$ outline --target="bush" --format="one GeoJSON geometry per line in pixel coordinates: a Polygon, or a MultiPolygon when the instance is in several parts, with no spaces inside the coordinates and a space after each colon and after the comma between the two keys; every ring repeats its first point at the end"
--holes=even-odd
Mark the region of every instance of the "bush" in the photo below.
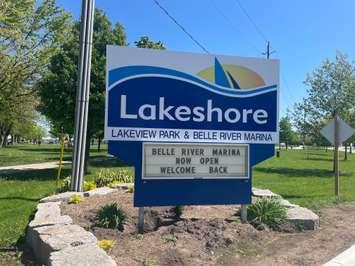
{"type": "Polygon", "coordinates": [[[105,250],[106,251],[107,251],[113,248],[113,247],[115,243],[116,242],[112,240],[108,240],[104,239],[105,240],[101,240],[97,242],[97,246],[105,250]]]}
{"type": "Polygon", "coordinates": [[[105,169],[101,169],[98,174],[95,178],[95,182],[98,188],[99,187],[108,186],[109,184],[114,183],[131,183],[133,182],[133,178],[132,174],[129,171],[120,169],[120,170],[105,169]]]}
{"type": "Polygon", "coordinates": [[[97,186],[96,185],[94,182],[86,181],[84,181],[84,191],[89,191],[95,189],[96,189],[97,186]]]}
{"type": "Polygon", "coordinates": [[[287,213],[287,208],[281,204],[279,200],[275,199],[266,198],[262,198],[255,201],[255,202],[248,206],[247,211],[248,216],[248,220],[257,227],[259,226],[266,225],[273,229],[279,229],[281,224],[283,224],[285,221],[287,213]]]}
{"type": "Polygon", "coordinates": [[[183,211],[183,206],[179,205],[174,207],[173,206],[172,211],[176,219],[180,219],[182,215],[183,211]]]}
{"type": "Polygon", "coordinates": [[[134,185],[132,184],[131,183],[128,187],[127,192],[129,193],[133,193],[134,191],[134,185]]]}
{"type": "Polygon", "coordinates": [[[126,218],[126,216],[124,212],[116,203],[111,203],[113,204],[107,204],[101,208],[98,212],[96,216],[96,220],[97,220],[99,225],[106,228],[113,228],[123,229],[123,225],[124,221],[126,218]]]}
{"type": "Polygon", "coordinates": [[[71,187],[70,188],[71,184],[71,176],[69,176],[65,177],[62,181],[61,179],[60,188],[58,189],[59,191],[60,192],[64,192],[69,191],[71,187]]]}
{"type": "Polygon", "coordinates": [[[71,196],[71,197],[69,201],[69,203],[73,204],[77,204],[81,202],[82,200],[83,202],[83,198],[79,195],[75,195],[71,196]]]}

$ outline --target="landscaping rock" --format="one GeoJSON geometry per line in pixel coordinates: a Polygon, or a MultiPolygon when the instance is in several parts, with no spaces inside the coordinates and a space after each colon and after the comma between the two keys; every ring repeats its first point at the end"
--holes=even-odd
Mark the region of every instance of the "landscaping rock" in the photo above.
{"type": "Polygon", "coordinates": [[[110,187],[114,189],[121,189],[125,190],[129,188],[131,186],[135,184],[133,183],[124,183],[120,184],[111,184],[110,187]]]}
{"type": "Polygon", "coordinates": [[[40,200],[40,203],[53,202],[69,201],[72,196],[74,195],[78,195],[83,196],[84,193],[83,192],[79,192],[67,191],[68,192],[61,193],[59,194],[46,197],[40,200]]]}
{"type": "Polygon", "coordinates": [[[86,231],[78,225],[55,225],[53,226],[48,226],[38,227],[33,229],[33,234],[36,240],[31,246],[34,251],[35,249],[36,257],[41,263],[47,264],[48,258],[52,252],[74,247],[86,244],[90,244],[95,245],[97,241],[96,237],[91,233],[86,231]]]}
{"type": "Polygon", "coordinates": [[[109,193],[115,192],[116,190],[112,188],[106,187],[102,187],[95,189],[85,192],[84,191],[84,196],[89,197],[89,196],[100,195],[105,195],[109,193]]]}
{"type": "Polygon", "coordinates": [[[29,228],[32,228],[40,226],[52,225],[59,224],[70,224],[72,223],[72,219],[68,216],[61,216],[60,211],[60,207],[59,207],[61,202],[50,202],[46,203],[39,203],[37,207],[37,211],[34,218],[29,224],[29,228]]]}
{"type": "Polygon", "coordinates": [[[264,189],[252,188],[252,196],[257,197],[262,197],[260,198],[267,197],[280,197],[280,196],[267,189],[264,189]]]}
{"type": "Polygon", "coordinates": [[[289,201],[281,198],[279,201],[281,204],[282,205],[288,208],[292,208],[299,207],[298,205],[290,203],[289,201]]]}
{"type": "Polygon", "coordinates": [[[312,212],[311,210],[301,207],[297,206],[299,207],[289,208],[287,211],[287,221],[293,226],[298,229],[307,230],[315,230],[319,228],[319,216],[312,212]]]}
{"type": "Polygon", "coordinates": [[[48,263],[48,265],[53,266],[76,266],[80,265],[91,266],[112,266],[116,265],[115,261],[105,253],[105,251],[101,249],[94,245],[82,245],[75,247],[61,250],[61,251],[51,253],[48,263]]]}

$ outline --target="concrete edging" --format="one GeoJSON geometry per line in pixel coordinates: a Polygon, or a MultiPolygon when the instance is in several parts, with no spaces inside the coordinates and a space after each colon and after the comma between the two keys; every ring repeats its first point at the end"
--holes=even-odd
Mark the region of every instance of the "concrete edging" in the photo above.
{"type": "Polygon", "coordinates": [[[354,245],[349,248],[323,265],[324,266],[351,266],[355,265],[355,245],[354,245]]]}
{"type": "Polygon", "coordinates": [[[68,201],[72,195],[77,194],[87,197],[98,195],[104,195],[118,190],[104,187],[85,192],[66,192],[41,199],[37,207],[37,211],[33,220],[29,223],[26,235],[26,241],[28,245],[32,250],[37,260],[44,265],[55,266],[75,266],[80,265],[95,266],[99,265],[106,266],[113,266],[117,264],[111,257],[107,255],[105,251],[97,246],[97,239],[92,233],[85,230],[82,227],[75,225],[70,217],[66,215],[61,215],[60,210],[60,204],[64,201],[68,201]]]}

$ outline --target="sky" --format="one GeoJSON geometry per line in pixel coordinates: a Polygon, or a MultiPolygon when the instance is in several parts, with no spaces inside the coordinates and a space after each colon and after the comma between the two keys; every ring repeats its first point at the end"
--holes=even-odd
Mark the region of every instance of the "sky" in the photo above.
{"type": "MultiPolygon", "coordinates": [[[[299,0],[295,1],[275,0],[264,1],[256,0],[238,0],[246,14],[236,0],[159,0],[160,4],[169,11],[181,25],[211,53],[218,54],[258,57],[266,57],[260,53],[266,51],[266,40],[270,41],[272,48],[276,52],[270,56],[280,60],[280,110],[281,116],[285,115],[288,108],[292,109],[294,103],[301,100],[306,94],[307,87],[303,84],[307,74],[319,67],[326,58],[334,59],[337,50],[347,54],[350,60],[355,60],[355,0],[299,0]]],[[[204,53],[201,49],[159,9],[153,0],[96,0],[95,5],[104,11],[113,23],[119,22],[124,26],[129,43],[133,44],[137,40],[144,35],[155,41],[161,40],[168,50],[204,53]]],[[[80,18],[81,0],[57,0],[57,4],[72,13],[74,17],[80,18]]]]}

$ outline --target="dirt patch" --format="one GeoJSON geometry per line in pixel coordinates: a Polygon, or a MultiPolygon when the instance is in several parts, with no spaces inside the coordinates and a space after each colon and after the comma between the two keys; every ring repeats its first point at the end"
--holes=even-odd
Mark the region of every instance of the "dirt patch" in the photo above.
{"type": "Polygon", "coordinates": [[[258,231],[249,224],[242,224],[235,214],[238,206],[194,206],[184,207],[181,219],[177,219],[171,207],[151,208],[145,208],[145,231],[143,235],[137,233],[137,209],[133,207],[132,194],[121,192],[116,192],[103,196],[97,196],[91,197],[77,205],[62,203],[62,213],[71,216],[75,223],[94,233],[98,239],[111,239],[116,241],[114,248],[108,252],[116,261],[118,265],[260,265],[321,265],[339,253],[355,243],[355,203],[343,204],[322,209],[320,213],[321,217],[321,228],[316,231],[289,233],[274,232],[269,230],[258,231]],[[95,216],[99,208],[107,203],[117,202],[127,214],[127,219],[123,231],[101,228],[96,225],[95,216]]]}

